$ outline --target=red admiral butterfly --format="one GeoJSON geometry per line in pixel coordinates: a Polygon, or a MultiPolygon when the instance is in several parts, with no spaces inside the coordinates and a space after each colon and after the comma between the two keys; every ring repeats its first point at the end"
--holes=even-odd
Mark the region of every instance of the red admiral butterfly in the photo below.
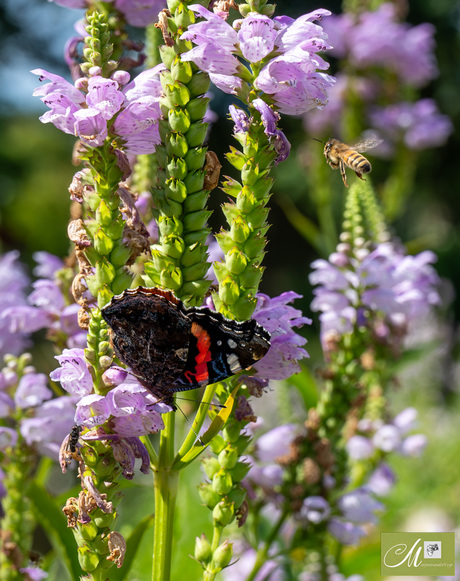
{"type": "Polygon", "coordinates": [[[270,347],[270,334],[253,319],[241,322],[230,320],[206,307],[195,307],[187,308],[172,293],[155,288],[126,289],[121,295],[114,296],[109,304],[102,308],[101,314],[112,330],[112,342],[117,357],[129,367],[141,384],[157,397],[175,409],[172,396],[175,392],[193,389],[223,380],[252,365],[263,357],[270,347]]]}

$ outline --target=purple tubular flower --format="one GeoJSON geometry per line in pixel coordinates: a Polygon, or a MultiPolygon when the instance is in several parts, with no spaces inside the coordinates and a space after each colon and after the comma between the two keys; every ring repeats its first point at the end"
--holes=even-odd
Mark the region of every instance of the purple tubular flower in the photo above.
{"type": "Polygon", "coordinates": [[[53,280],[56,272],[64,267],[64,263],[61,259],[54,255],[45,251],[38,251],[33,254],[33,258],[37,264],[33,270],[34,275],[40,278],[53,280]]]}
{"type": "Polygon", "coordinates": [[[347,443],[346,447],[349,455],[351,459],[356,460],[363,460],[369,458],[373,455],[374,451],[374,447],[371,441],[367,438],[359,435],[355,435],[350,438],[347,443]]]}
{"type": "Polygon", "coordinates": [[[110,416],[110,408],[105,396],[93,394],[83,396],[77,404],[77,409],[75,415],[75,422],[79,425],[83,425],[89,428],[94,428],[104,423],[110,416]]]}
{"type": "Polygon", "coordinates": [[[20,430],[22,435],[29,446],[34,446],[40,453],[51,457],[57,460],[59,453],[60,445],[66,434],[68,434],[74,422],[75,405],[78,398],[66,396],[62,396],[48,401],[36,408],[34,412],[34,417],[21,419],[20,430]]]}
{"type": "Polygon", "coordinates": [[[453,130],[453,125],[448,117],[439,113],[436,103],[431,99],[422,99],[415,103],[403,102],[383,108],[374,108],[370,116],[371,124],[384,136],[386,141],[395,142],[401,138],[409,149],[417,150],[444,145],[453,130]]]}
{"type": "Polygon", "coordinates": [[[278,33],[275,27],[275,22],[266,16],[259,14],[249,14],[246,18],[242,20],[240,28],[237,35],[239,44],[243,57],[248,61],[252,63],[259,62],[271,53],[274,49],[275,43],[278,33]]]}
{"type": "Polygon", "coordinates": [[[30,407],[35,407],[41,405],[45,400],[49,399],[54,395],[47,385],[47,378],[44,374],[38,373],[27,373],[21,377],[17,388],[14,395],[14,401],[17,408],[24,409],[30,407]]]}
{"type": "Polygon", "coordinates": [[[280,425],[259,437],[256,442],[256,455],[259,460],[265,462],[275,462],[277,458],[287,455],[290,449],[290,445],[298,433],[298,427],[294,424],[283,424],[285,425],[280,425]]]}
{"type": "Polygon", "coordinates": [[[338,500],[338,505],[345,519],[346,519],[355,523],[373,523],[378,522],[374,512],[383,509],[383,505],[372,497],[369,491],[362,489],[357,489],[344,495],[338,500]]]}
{"type": "Polygon", "coordinates": [[[373,439],[373,443],[376,448],[381,450],[384,452],[390,452],[398,449],[401,443],[401,436],[400,432],[396,426],[387,424],[379,428],[374,435],[373,439]]]}
{"type": "Polygon", "coordinates": [[[114,2],[115,8],[123,14],[127,22],[132,26],[145,28],[144,27],[157,21],[159,12],[166,7],[166,2],[163,0],[115,0],[114,2]]]}
{"type": "Polygon", "coordinates": [[[81,396],[91,394],[93,385],[92,378],[84,358],[84,349],[72,348],[74,349],[64,349],[62,354],[55,357],[61,366],[50,373],[50,378],[54,381],[59,381],[64,389],[72,395],[81,396]]]}
{"type": "Polygon", "coordinates": [[[435,254],[426,251],[414,256],[404,255],[401,249],[391,243],[382,243],[361,259],[355,258],[347,259],[342,267],[331,255],[329,261],[317,260],[312,265],[313,271],[310,276],[310,283],[319,285],[314,291],[315,296],[311,309],[322,311],[320,317],[323,346],[327,349],[327,336],[332,333],[339,336],[352,332],[359,315],[361,325],[374,325],[379,317],[383,316],[386,327],[385,335],[380,334],[378,326],[371,327],[381,340],[393,331],[399,333],[404,332],[420,318],[427,315],[434,306],[441,301],[437,290],[440,280],[431,264],[435,261],[435,254]],[[360,313],[357,307],[364,308],[364,312],[360,313]]]}
{"type": "Polygon", "coordinates": [[[301,296],[290,290],[273,299],[263,294],[258,294],[258,303],[253,315],[254,319],[271,333],[271,346],[264,358],[253,366],[259,378],[274,379],[285,379],[300,371],[298,360],[307,357],[308,353],[301,347],[306,343],[306,339],[294,332],[292,327],[299,327],[305,324],[311,324],[311,319],[302,316],[302,312],[287,304],[301,296]]]}
{"type": "Polygon", "coordinates": [[[366,488],[378,496],[385,496],[391,491],[396,481],[396,477],[394,473],[387,464],[382,462],[374,471],[371,475],[366,485],[366,488]]]}
{"type": "Polygon", "coordinates": [[[360,527],[350,522],[344,521],[336,517],[332,517],[328,524],[328,529],[331,535],[337,539],[341,544],[348,545],[357,545],[361,537],[365,536],[365,531],[360,527]]]}
{"type": "Polygon", "coordinates": [[[426,447],[427,443],[427,438],[422,434],[413,434],[404,439],[400,447],[400,451],[403,455],[413,457],[419,457],[423,452],[426,447]]]}
{"type": "Polygon", "coordinates": [[[29,581],[41,581],[48,577],[48,573],[40,568],[33,566],[21,568],[18,570],[26,577],[23,577],[29,581]]]}
{"type": "Polygon", "coordinates": [[[250,122],[249,118],[245,112],[241,109],[233,105],[229,105],[229,113],[234,123],[234,133],[245,133],[249,130],[250,122]]]}
{"type": "Polygon", "coordinates": [[[438,72],[434,55],[434,27],[430,24],[423,24],[413,27],[408,24],[398,22],[394,5],[389,3],[381,5],[375,12],[363,12],[355,24],[349,15],[332,16],[325,21],[324,28],[334,49],[331,53],[341,58],[347,58],[354,67],[364,69],[370,66],[379,65],[395,72],[402,81],[417,87],[421,87],[436,76],[438,72]]]}
{"type": "Polygon", "coordinates": [[[9,353],[17,355],[24,351],[28,344],[27,330],[15,324],[12,319],[12,315],[18,312],[18,309],[26,308],[26,288],[30,282],[18,260],[19,256],[19,252],[13,251],[0,256],[0,358],[9,353]]]}
{"type": "Polygon", "coordinates": [[[331,511],[330,506],[326,499],[320,496],[308,496],[303,502],[300,512],[300,516],[311,522],[315,524],[322,522],[328,518],[331,511]]]}
{"type": "Polygon", "coordinates": [[[13,447],[17,444],[18,434],[14,429],[0,426],[0,451],[6,451],[9,447],[13,447]]]}
{"type": "MultiPolygon", "coordinates": [[[[35,90],[34,96],[40,96],[42,100],[51,110],[44,114],[40,119],[44,123],[51,122],[58,128],[67,133],[78,136],[83,142],[92,147],[101,146],[109,135],[109,126],[111,136],[118,136],[123,139],[126,151],[133,154],[144,153],[152,153],[159,142],[158,121],[161,115],[159,100],[162,88],[157,74],[165,68],[161,64],[140,74],[134,81],[121,88],[127,81],[126,75],[119,77],[120,83],[113,79],[106,79],[98,75],[92,76],[88,81],[86,94],[60,77],[38,68],[31,72],[50,81],[50,83],[35,90]]],[[[82,86],[81,82],[77,80],[77,85],[82,86]]]]}

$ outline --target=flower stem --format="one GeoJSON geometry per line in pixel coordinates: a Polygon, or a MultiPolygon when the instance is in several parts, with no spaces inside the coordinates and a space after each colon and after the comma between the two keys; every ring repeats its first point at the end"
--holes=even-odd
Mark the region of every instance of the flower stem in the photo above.
{"type": "Polygon", "coordinates": [[[247,575],[246,581],[253,581],[256,577],[257,574],[265,562],[266,562],[269,551],[272,544],[276,538],[280,529],[284,523],[288,513],[285,510],[280,516],[277,522],[273,528],[262,548],[257,551],[256,560],[252,570],[248,576],[247,575]]]}
{"type": "Polygon", "coordinates": [[[169,581],[171,566],[174,514],[179,481],[179,472],[171,470],[171,466],[174,456],[175,413],[168,413],[165,417],[165,429],[161,432],[160,441],[158,466],[154,476],[155,498],[155,527],[152,581],[169,581]]]}

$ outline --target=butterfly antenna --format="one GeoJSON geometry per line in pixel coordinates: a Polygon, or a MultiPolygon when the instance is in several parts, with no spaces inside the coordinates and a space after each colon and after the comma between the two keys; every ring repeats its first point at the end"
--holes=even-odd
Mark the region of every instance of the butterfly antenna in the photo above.
{"type": "Polygon", "coordinates": [[[195,435],[197,439],[204,448],[205,445],[201,438],[194,428],[190,421],[184,412],[176,402],[176,406],[185,419],[186,422],[191,430],[195,435]]]}
{"type": "Polygon", "coordinates": [[[206,404],[218,408],[224,409],[227,407],[223,404],[217,403],[204,401],[202,400],[190,399],[192,398],[178,397],[176,394],[176,399],[180,399],[182,401],[188,401],[206,404]]]}

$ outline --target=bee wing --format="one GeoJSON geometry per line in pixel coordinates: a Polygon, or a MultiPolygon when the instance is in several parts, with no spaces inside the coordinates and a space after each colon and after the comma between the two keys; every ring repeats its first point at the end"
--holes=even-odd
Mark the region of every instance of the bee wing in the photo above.
{"type": "Polygon", "coordinates": [[[377,146],[384,141],[375,135],[370,136],[362,139],[350,147],[358,152],[364,152],[377,146]]]}

